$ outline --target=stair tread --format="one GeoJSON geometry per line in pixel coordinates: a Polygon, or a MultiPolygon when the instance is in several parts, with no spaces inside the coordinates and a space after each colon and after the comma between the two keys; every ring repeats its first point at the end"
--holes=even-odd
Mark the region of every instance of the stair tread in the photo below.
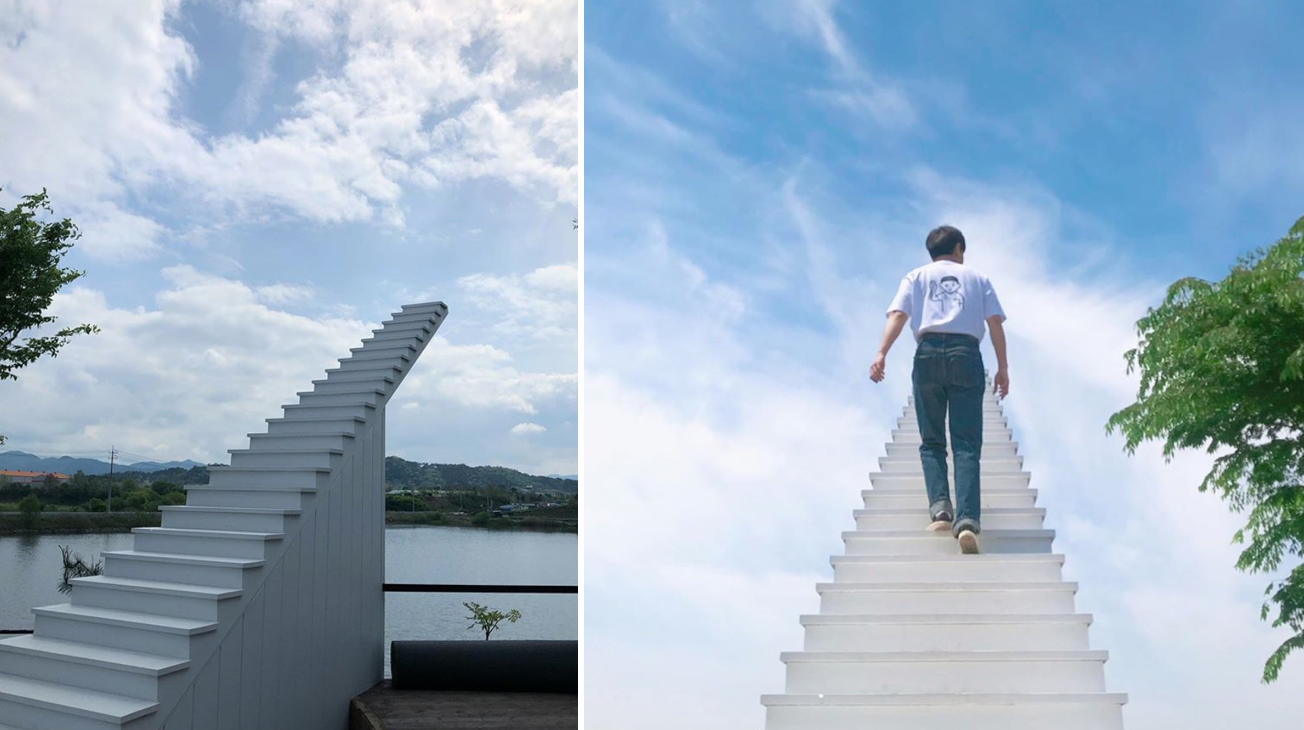
{"type": "MultiPolygon", "coordinates": [[[[894,516],[903,516],[928,515],[928,509],[925,505],[917,508],[873,509],[857,509],[852,512],[856,516],[873,516],[877,515],[894,516]]],[[[1016,508],[983,508],[981,513],[984,517],[997,514],[1002,515],[1045,515],[1045,508],[1033,507],[1018,507],[1016,508]]]]}
{"type": "Polygon", "coordinates": [[[283,454],[320,454],[343,455],[343,449],[327,447],[326,448],[306,449],[302,448],[298,449],[228,449],[228,453],[235,455],[260,455],[283,454]]]}
{"type": "MultiPolygon", "coordinates": [[[[939,539],[954,540],[950,532],[944,531],[936,532],[924,530],[887,530],[883,531],[843,531],[843,539],[902,538],[939,539]]],[[[1037,537],[1054,536],[1055,531],[1048,529],[984,529],[980,534],[980,540],[983,536],[996,537],[1037,537]]]]}
{"type": "Polygon", "coordinates": [[[251,532],[223,530],[214,530],[183,528],[155,527],[138,527],[131,530],[135,534],[158,534],[201,537],[208,537],[224,539],[262,540],[266,541],[283,539],[284,533],[251,532]]]}
{"type": "Polygon", "coordinates": [[[767,706],[790,705],[871,705],[894,706],[1000,705],[1049,704],[1072,704],[1095,703],[1114,705],[1126,704],[1129,698],[1126,693],[1042,693],[1008,694],[922,693],[918,694],[794,694],[762,695],[762,704],[767,706]]]}
{"type": "Polygon", "coordinates": [[[132,550],[104,551],[102,556],[111,556],[148,561],[177,563],[208,566],[251,568],[264,565],[266,561],[259,559],[247,559],[191,555],[132,550]]]}
{"type": "Polygon", "coordinates": [[[159,676],[183,669],[189,665],[189,660],[71,641],[47,638],[35,635],[27,635],[0,642],[0,651],[17,651],[21,653],[66,657],[71,661],[98,666],[115,668],[134,673],[159,676]]]}
{"type": "Polygon", "coordinates": [[[14,702],[58,710],[83,717],[112,722],[127,722],[154,712],[158,706],[156,702],[79,688],[68,687],[44,681],[29,679],[8,674],[0,674],[0,697],[14,702]]]}
{"type": "Polygon", "coordinates": [[[1091,614],[1001,614],[810,614],[800,616],[801,625],[846,625],[871,624],[925,624],[929,625],[946,624],[1015,624],[1038,623],[1092,623],[1095,617],[1091,614]]]}
{"type": "Polygon", "coordinates": [[[296,395],[303,397],[310,396],[333,395],[339,395],[357,393],[371,393],[384,395],[385,391],[381,389],[371,389],[361,388],[356,390],[351,390],[341,391],[334,393],[319,393],[315,391],[304,391],[296,392],[296,395]]]}
{"type": "Polygon", "coordinates": [[[225,472],[260,473],[268,472],[275,473],[291,473],[306,472],[327,473],[333,470],[329,467],[301,466],[243,466],[213,465],[209,467],[210,472],[215,470],[225,472]]]}
{"type": "Polygon", "coordinates": [[[238,597],[243,593],[243,589],[221,588],[181,583],[106,576],[101,575],[88,577],[74,578],[69,581],[75,586],[80,585],[114,587],[136,591],[191,597],[222,599],[238,597]]]}
{"type": "Polygon", "coordinates": [[[860,662],[960,662],[1005,661],[1013,662],[1034,661],[1107,661],[1109,653],[1103,650],[1059,650],[1043,651],[1034,650],[1030,651],[990,651],[864,652],[798,651],[781,653],[781,661],[860,662]]]}
{"type": "Polygon", "coordinates": [[[162,505],[158,508],[163,511],[184,511],[253,514],[300,515],[303,511],[298,509],[276,508],[233,507],[219,506],[187,505],[162,505]]]}
{"type": "Polygon", "coordinates": [[[836,555],[831,557],[831,563],[954,563],[1024,563],[1028,562],[1039,563],[1043,562],[1064,563],[1066,558],[1063,554],[1049,553],[989,553],[974,555],[957,554],[950,555],[836,555]]]}
{"type": "Polygon", "coordinates": [[[246,487],[226,485],[218,486],[207,484],[200,485],[184,485],[183,489],[187,491],[200,491],[204,490],[219,491],[236,491],[261,493],[268,492],[303,492],[314,493],[318,491],[316,487],[306,485],[292,486],[276,485],[253,487],[246,487]]]}
{"type": "Polygon", "coordinates": [[[73,618],[104,624],[153,630],[168,633],[193,635],[215,630],[219,624],[215,622],[179,617],[71,604],[71,603],[32,608],[33,612],[39,615],[73,618]]]}
{"type": "MultiPolygon", "coordinates": [[[[355,438],[355,433],[344,431],[334,431],[330,432],[289,432],[267,433],[250,433],[246,434],[248,438],[271,439],[287,438],[318,437],[322,436],[329,437],[340,436],[348,438],[355,438]]],[[[301,422],[304,419],[294,419],[301,422]]]]}
{"type": "Polygon", "coordinates": [[[923,581],[919,582],[850,582],[816,583],[817,592],[840,591],[873,592],[930,591],[962,592],[1031,590],[1076,592],[1079,586],[1075,581],[1001,582],[939,581],[923,581]]]}

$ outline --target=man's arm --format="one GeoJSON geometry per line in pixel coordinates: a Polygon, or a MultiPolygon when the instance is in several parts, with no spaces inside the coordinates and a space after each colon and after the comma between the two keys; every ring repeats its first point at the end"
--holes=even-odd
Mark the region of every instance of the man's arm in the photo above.
{"type": "Polygon", "coordinates": [[[904,311],[891,311],[888,316],[879,350],[870,368],[870,376],[872,381],[876,383],[881,382],[885,376],[885,360],[887,354],[908,320],[908,316],[904,311]]]}
{"type": "Polygon", "coordinates": [[[1006,349],[1006,341],[1003,329],[1003,315],[992,315],[986,319],[997,360],[998,369],[993,379],[994,391],[1003,399],[1008,395],[1009,389],[1008,367],[1006,349]]]}

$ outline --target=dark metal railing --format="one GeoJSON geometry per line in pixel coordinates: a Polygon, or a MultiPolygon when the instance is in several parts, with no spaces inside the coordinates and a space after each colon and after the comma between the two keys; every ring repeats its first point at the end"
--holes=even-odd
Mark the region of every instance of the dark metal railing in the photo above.
{"type": "Polygon", "coordinates": [[[385,583],[382,588],[385,592],[408,593],[525,593],[548,594],[578,594],[578,586],[564,585],[530,585],[514,584],[506,585],[484,584],[427,584],[405,583],[385,583]]]}

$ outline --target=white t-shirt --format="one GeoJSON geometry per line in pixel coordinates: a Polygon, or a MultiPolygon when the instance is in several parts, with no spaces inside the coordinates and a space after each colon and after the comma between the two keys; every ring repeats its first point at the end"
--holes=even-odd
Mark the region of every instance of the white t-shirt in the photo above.
{"type": "Polygon", "coordinates": [[[901,311],[907,314],[916,340],[923,334],[933,332],[971,335],[981,341],[985,335],[985,319],[998,314],[1004,322],[1005,315],[990,281],[982,274],[961,264],[947,260],[938,260],[911,271],[904,278],[887,312],[901,311]]]}

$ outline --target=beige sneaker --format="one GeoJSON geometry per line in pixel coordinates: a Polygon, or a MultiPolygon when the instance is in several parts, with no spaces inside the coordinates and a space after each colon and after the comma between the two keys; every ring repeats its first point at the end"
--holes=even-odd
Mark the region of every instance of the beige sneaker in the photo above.
{"type": "Polygon", "coordinates": [[[957,536],[962,554],[979,554],[979,548],[978,537],[973,531],[965,529],[957,536]]]}
{"type": "Polygon", "coordinates": [[[933,521],[927,528],[929,532],[937,532],[950,531],[952,527],[952,522],[949,520],[942,520],[933,521]]]}

